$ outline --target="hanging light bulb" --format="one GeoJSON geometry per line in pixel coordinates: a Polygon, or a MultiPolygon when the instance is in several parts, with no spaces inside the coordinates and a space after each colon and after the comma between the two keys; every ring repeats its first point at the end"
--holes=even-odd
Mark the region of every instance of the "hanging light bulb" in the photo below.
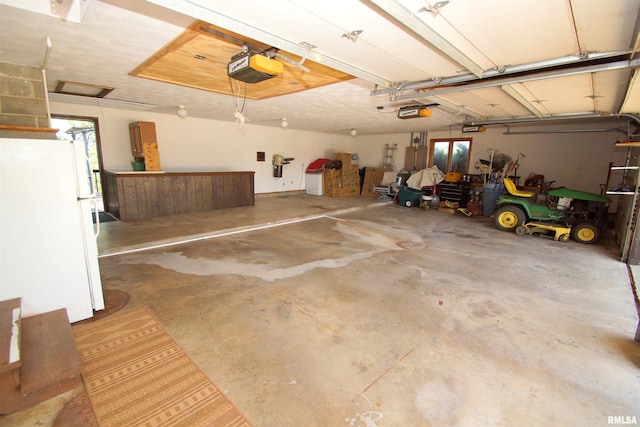
{"type": "Polygon", "coordinates": [[[354,128],[352,128],[350,132],[351,136],[356,136],[357,134],[357,130],[354,128]]]}
{"type": "Polygon", "coordinates": [[[177,108],[177,112],[176,112],[179,117],[183,118],[187,117],[188,114],[186,109],[183,105],[179,105],[177,108]]]}
{"type": "Polygon", "coordinates": [[[283,128],[287,128],[288,126],[288,122],[286,118],[282,118],[280,125],[283,128]]]}

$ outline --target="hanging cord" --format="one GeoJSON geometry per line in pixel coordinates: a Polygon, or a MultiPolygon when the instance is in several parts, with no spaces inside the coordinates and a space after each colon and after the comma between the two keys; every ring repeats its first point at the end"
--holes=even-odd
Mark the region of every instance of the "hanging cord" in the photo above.
{"type": "Polygon", "coordinates": [[[235,107],[234,117],[236,118],[236,122],[243,124],[248,120],[244,115],[244,111],[246,103],[246,98],[247,84],[245,81],[244,88],[244,93],[241,97],[240,94],[241,90],[239,82],[236,81],[237,93],[233,83],[235,80],[229,77],[230,88],[234,99],[235,107]],[[242,98],[242,103],[239,99],[242,98]]]}

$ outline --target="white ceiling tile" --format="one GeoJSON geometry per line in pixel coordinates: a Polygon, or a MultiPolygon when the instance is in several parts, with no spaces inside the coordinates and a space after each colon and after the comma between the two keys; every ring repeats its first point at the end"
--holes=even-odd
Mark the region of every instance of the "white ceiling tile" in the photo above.
{"type": "Polygon", "coordinates": [[[440,97],[457,105],[461,105],[474,111],[485,117],[504,117],[522,115],[530,115],[529,111],[498,87],[493,87],[472,91],[468,91],[450,94],[442,95],[440,97]]]}
{"type": "Polygon", "coordinates": [[[595,110],[606,112],[617,112],[620,108],[624,99],[629,81],[631,76],[631,69],[624,69],[622,70],[615,70],[604,72],[595,73],[593,76],[593,82],[595,98],[595,110]]]}
{"type": "Polygon", "coordinates": [[[639,79],[640,73],[635,69],[628,92],[620,110],[620,113],[640,114],[640,83],[639,79]]]}
{"type": "Polygon", "coordinates": [[[634,30],[640,9],[640,3],[636,0],[612,0],[608,1],[596,0],[573,0],[572,4],[581,50],[589,52],[601,52],[631,49],[634,42],[633,38],[634,30]],[[612,26],[603,24],[607,22],[617,22],[612,26]]]}
{"type": "Polygon", "coordinates": [[[567,55],[577,51],[577,45],[572,30],[572,22],[567,2],[555,0],[519,0],[515,1],[493,0],[481,1],[453,1],[442,9],[441,13],[434,19],[426,13],[424,20],[430,19],[433,27],[444,33],[449,40],[460,45],[463,51],[473,58],[473,49],[480,51],[493,66],[517,65],[567,55]]]}
{"type": "Polygon", "coordinates": [[[581,75],[571,76],[527,82],[522,84],[535,96],[535,100],[542,103],[547,110],[552,114],[557,114],[577,112],[588,112],[593,111],[593,103],[591,97],[591,79],[589,74],[583,74],[581,75]]]}

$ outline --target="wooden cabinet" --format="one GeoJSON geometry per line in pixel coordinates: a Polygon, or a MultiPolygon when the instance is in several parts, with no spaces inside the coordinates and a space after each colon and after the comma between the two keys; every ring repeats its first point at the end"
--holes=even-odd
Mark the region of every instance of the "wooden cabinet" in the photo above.
{"type": "Polygon", "coordinates": [[[146,171],[161,171],[156,131],[154,122],[149,122],[137,121],[129,124],[129,128],[132,154],[135,161],[144,161],[146,171]]]}

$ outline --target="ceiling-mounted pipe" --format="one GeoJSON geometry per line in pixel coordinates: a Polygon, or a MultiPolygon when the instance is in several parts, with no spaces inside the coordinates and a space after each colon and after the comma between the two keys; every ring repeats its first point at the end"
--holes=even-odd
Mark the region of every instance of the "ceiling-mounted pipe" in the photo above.
{"type": "Polygon", "coordinates": [[[419,98],[426,96],[435,96],[439,95],[480,89],[539,80],[577,75],[596,72],[607,71],[631,68],[635,68],[640,66],[640,59],[626,60],[608,63],[571,68],[558,71],[554,70],[534,73],[522,76],[516,76],[504,78],[499,78],[456,86],[422,91],[411,94],[396,96],[391,96],[392,101],[396,101],[419,98]]]}
{"type": "Polygon", "coordinates": [[[614,132],[614,131],[626,134],[626,130],[618,128],[595,128],[593,129],[575,129],[549,130],[527,131],[512,131],[509,129],[502,134],[505,135],[517,135],[540,134],[549,134],[572,133],[578,133],[601,132],[614,132]]]}
{"type": "Polygon", "coordinates": [[[636,125],[640,127],[640,116],[636,115],[637,114],[626,113],[622,113],[617,115],[619,116],[617,117],[622,117],[627,118],[633,120],[636,124],[636,125]]]}
{"type": "Polygon", "coordinates": [[[446,77],[436,78],[405,84],[398,88],[376,89],[369,94],[372,96],[393,93],[399,91],[418,90],[464,83],[478,81],[482,79],[492,78],[534,71],[540,71],[554,67],[567,66],[583,63],[595,60],[600,60],[610,58],[622,57],[629,54],[631,50],[622,50],[620,51],[614,51],[598,53],[589,53],[582,55],[578,54],[574,55],[511,66],[498,67],[483,71],[481,79],[472,73],[467,73],[459,75],[446,77]]]}
{"type": "Polygon", "coordinates": [[[534,122],[547,121],[552,121],[575,120],[582,119],[605,118],[617,118],[618,116],[605,113],[571,113],[565,114],[544,115],[541,117],[534,116],[512,117],[495,118],[489,119],[472,120],[467,123],[472,126],[479,125],[487,125],[510,124],[534,122]]]}

